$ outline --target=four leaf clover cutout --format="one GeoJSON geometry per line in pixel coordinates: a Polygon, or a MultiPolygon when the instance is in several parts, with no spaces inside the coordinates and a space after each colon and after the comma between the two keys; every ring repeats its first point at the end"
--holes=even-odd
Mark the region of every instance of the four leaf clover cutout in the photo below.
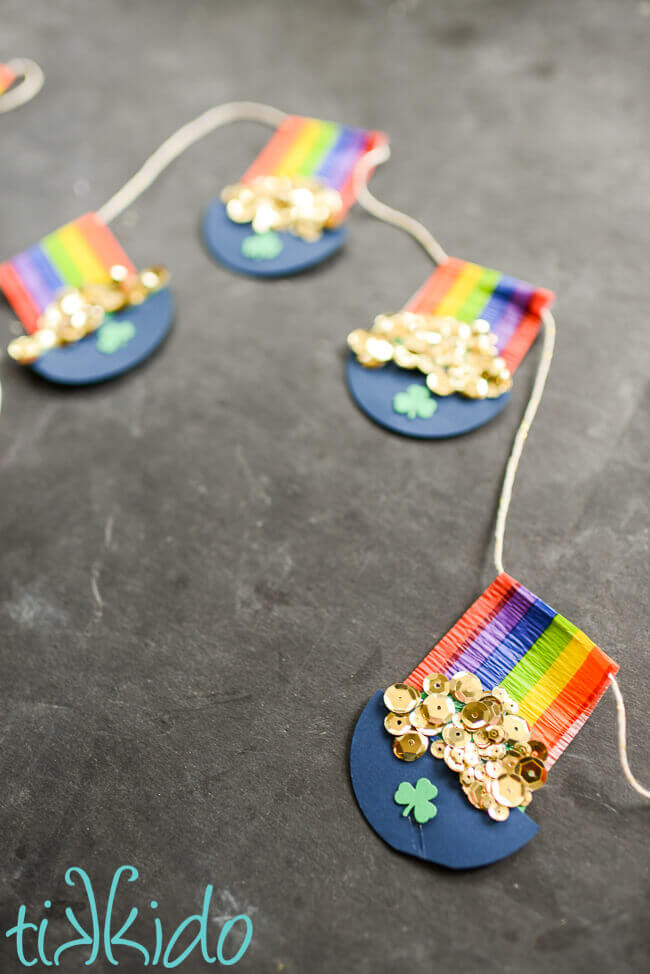
{"type": "Polygon", "coordinates": [[[400,784],[393,796],[396,803],[405,806],[402,816],[407,817],[412,810],[415,821],[419,824],[424,824],[434,818],[437,813],[437,809],[432,800],[438,795],[438,788],[426,777],[421,777],[414,786],[408,782],[404,781],[400,784]]]}

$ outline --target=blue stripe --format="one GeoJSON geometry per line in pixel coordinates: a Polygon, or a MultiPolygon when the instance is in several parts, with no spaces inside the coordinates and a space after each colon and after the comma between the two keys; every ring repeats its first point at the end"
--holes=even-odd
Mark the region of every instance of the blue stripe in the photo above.
{"type": "Polygon", "coordinates": [[[555,611],[541,600],[537,598],[534,604],[483,664],[476,672],[483,685],[491,689],[500,683],[552,623],[556,615],[555,611]]]}

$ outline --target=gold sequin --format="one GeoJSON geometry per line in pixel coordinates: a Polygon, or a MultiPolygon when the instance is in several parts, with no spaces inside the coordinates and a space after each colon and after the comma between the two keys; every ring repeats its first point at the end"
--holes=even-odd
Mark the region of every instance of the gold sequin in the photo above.
{"type": "Polygon", "coordinates": [[[448,694],[450,689],[450,684],[447,678],[443,674],[435,673],[425,677],[423,681],[423,689],[426,694],[448,694]]]}
{"type": "Polygon", "coordinates": [[[432,754],[434,758],[439,759],[443,759],[444,757],[446,745],[444,741],[439,739],[433,742],[430,749],[432,754]]]}
{"type": "Polygon", "coordinates": [[[527,757],[519,761],[516,767],[516,773],[519,774],[529,789],[536,790],[545,784],[547,776],[547,772],[542,762],[535,758],[527,757]]]}
{"type": "Polygon", "coordinates": [[[452,692],[456,699],[463,703],[477,700],[482,696],[483,688],[479,679],[474,674],[466,674],[451,680],[452,692]]]}
{"type": "Polygon", "coordinates": [[[487,807],[488,815],[497,822],[502,822],[508,819],[510,812],[509,808],[494,801],[487,807]]]}
{"type": "Polygon", "coordinates": [[[407,716],[394,713],[387,714],[384,722],[384,726],[388,733],[395,736],[398,736],[403,734],[410,729],[411,725],[407,716]]]}
{"type": "Polygon", "coordinates": [[[455,712],[453,702],[450,697],[439,694],[429,694],[424,700],[422,705],[424,712],[431,723],[443,723],[449,720],[455,712]]]}
{"type": "Polygon", "coordinates": [[[451,746],[463,746],[471,740],[471,736],[464,728],[460,728],[452,723],[447,723],[442,731],[442,737],[445,742],[451,746]]]}
{"type": "Polygon", "coordinates": [[[410,713],[420,702],[420,695],[416,689],[408,685],[399,683],[389,686],[384,694],[384,703],[387,709],[396,714],[402,715],[410,713]]]}
{"type": "Polygon", "coordinates": [[[412,730],[401,736],[394,738],[393,751],[396,756],[402,760],[409,762],[415,761],[425,754],[428,746],[426,738],[416,731],[412,730]]]}
{"type": "Polygon", "coordinates": [[[502,725],[508,740],[515,743],[525,743],[529,740],[530,732],[527,722],[521,717],[509,714],[506,714],[503,719],[502,725]]]}
{"type": "Polygon", "coordinates": [[[465,727],[471,730],[478,730],[486,727],[491,715],[490,706],[481,700],[475,700],[464,705],[461,715],[465,727]]]}
{"type": "Polygon", "coordinates": [[[526,786],[524,781],[518,774],[512,773],[506,773],[498,778],[493,782],[492,791],[494,797],[499,804],[512,808],[521,805],[523,799],[525,795],[526,786]]]}
{"type": "Polygon", "coordinates": [[[542,742],[538,740],[530,740],[529,745],[531,749],[531,755],[544,763],[548,757],[548,751],[546,745],[542,742]]]}

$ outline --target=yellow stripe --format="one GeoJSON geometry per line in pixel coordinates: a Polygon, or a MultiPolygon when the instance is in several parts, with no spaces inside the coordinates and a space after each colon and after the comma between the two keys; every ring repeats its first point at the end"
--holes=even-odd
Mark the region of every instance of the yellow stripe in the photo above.
{"type": "Polygon", "coordinates": [[[458,276],[449,290],[438,305],[431,313],[440,316],[455,316],[471,294],[481,279],[485,269],[481,266],[468,263],[458,276]]]}
{"type": "Polygon", "coordinates": [[[85,283],[106,283],[110,278],[108,271],[90,247],[83,234],[75,224],[71,223],[61,228],[57,234],[59,241],[71,259],[77,267],[85,283]]]}
{"type": "Polygon", "coordinates": [[[273,171],[273,176],[294,176],[301,167],[311,152],[321,133],[322,122],[312,119],[306,120],[299,133],[282,160],[273,171]]]}
{"type": "Polygon", "coordinates": [[[532,726],[541,716],[561,692],[585,661],[594,646],[585,634],[579,630],[555,661],[537,682],[533,686],[519,703],[519,714],[532,726]]]}

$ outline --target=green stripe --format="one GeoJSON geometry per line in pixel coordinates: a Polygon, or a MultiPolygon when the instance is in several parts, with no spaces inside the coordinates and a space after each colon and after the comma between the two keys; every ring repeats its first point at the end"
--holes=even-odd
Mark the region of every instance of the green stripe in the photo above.
{"type": "Polygon", "coordinates": [[[577,627],[558,613],[547,628],[514,667],[503,681],[501,685],[508,691],[515,700],[520,701],[545,673],[568,645],[578,631],[577,627]]]}
{"type": "Polygon", "coordinates": [[[459,320],[469,323],[475,320],[488,303],[502,275],[497,270],[484,269],[483,273],[477,285],[461,307],[455,317],[459,320]]]}
{"type": "Polygon", "coordinates": [[[320,130],[308,154],[298,170],[297,175],[308,177],[317,172],[333,146],[337,142],[341,130],[341,126],[335,123],[329,122],[322,122],[320,130]]]}
{"type": "Polygon", "coordinates": [[[61,243],[56,232],[44,237],[41,242],[41,246],[53,264],[59,275],[66,285],[74,287],[81,287],[85,282],[83,276],[70,256],[61,243]]]}

